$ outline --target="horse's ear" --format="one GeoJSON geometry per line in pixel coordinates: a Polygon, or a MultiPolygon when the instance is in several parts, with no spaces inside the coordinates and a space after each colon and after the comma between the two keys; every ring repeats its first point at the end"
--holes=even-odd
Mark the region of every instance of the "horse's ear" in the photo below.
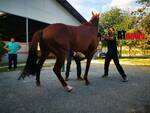
{"type": "Polygon", "coordinates": [[[100,16],[101,16],[101,13],[98,13],[95,15],[100,16]]]}
{"type": "Polygon", "coordinates": [[[94,12],[92,10],[92,16],[95,16],[94,12]]]}

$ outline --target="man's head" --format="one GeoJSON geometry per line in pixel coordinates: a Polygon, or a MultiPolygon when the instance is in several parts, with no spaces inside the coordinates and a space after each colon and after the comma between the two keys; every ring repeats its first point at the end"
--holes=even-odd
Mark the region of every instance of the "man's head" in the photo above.
{"type": "Polygon", "coordinates": [[[109,35],[113,35],[115,33],[115,29],[113,27],[109,27],[107,30],[109,35]]]}
{"type": "Polygon", "coordinates": [[[15,38],[11,38],[10,42],[11,40],[11,42],[15,42],[15,38]]]}

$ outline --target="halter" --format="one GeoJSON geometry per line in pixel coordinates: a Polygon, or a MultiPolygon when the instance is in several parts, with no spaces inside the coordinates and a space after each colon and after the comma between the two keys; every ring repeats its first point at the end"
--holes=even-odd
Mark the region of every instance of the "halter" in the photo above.
{"type": "Polygon", "coordinates": [[[99,21],[98,19],[97,31],[97,37],[100,37],[101,36],[100,29],[99,21]]]}
{"type": "Polygon", "coordinates": [[[92,12],[93,17],[92,18],[90,21],[90,23],[97,27],[97,34],[98,38],[100,35],[100,31],[99,33],[100,28],[99,23],[99,17],[97,22],[97,20],[95,21],[98,23],[94,23],[96,22],[92,20],[94,17],[95,16],[99,16],[99,14],[96,14],[96,15],[92,12]]]}

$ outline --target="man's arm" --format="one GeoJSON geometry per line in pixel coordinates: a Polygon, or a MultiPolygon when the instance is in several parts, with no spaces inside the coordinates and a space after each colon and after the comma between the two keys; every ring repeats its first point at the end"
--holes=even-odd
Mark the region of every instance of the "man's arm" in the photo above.
{"type": "Polygon", "coordinates": [[[110,41],[114,40],[114,36],[111,37],[107,35],[105,35],[101,37],[101,41],[110,41]]]}
{"type": "Polygon", "coordinates": [[[17,42],[18,46],[18,50],[22,49],[21,48],[21,45],[18,43],[17,42]]]}
{"type": "Polygon", "coordinates": [[[21,45],[19,45],[19,49],[17,50],[21,49],[21,45]]]}

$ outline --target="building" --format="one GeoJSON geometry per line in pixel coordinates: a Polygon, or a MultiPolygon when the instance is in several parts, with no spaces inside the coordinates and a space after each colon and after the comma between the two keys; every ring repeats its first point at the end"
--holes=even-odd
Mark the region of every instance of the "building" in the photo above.
{"type": "MultiPolygon", "coordinates": [[[[49,24],[58,23],[62,23],[70,25],[77,25],[77,26],[86,21],[71,5],[70,3],[65,0],[0,0],[0,35],[2,35],[9,39],[11,37],[17,37],[18,42],[19,41],[25,42],[27,43],[22,43],[23,48],[20,51],[20,55],[19,60],[22,61],[26,61],[24,53],[26,53],[28,49],[28,44],[32,37],[33,33],[37,30],[42,28],[48,25],[49,24]]],[[[5,62],[6,57],[2,60],[5,62]]]]}

